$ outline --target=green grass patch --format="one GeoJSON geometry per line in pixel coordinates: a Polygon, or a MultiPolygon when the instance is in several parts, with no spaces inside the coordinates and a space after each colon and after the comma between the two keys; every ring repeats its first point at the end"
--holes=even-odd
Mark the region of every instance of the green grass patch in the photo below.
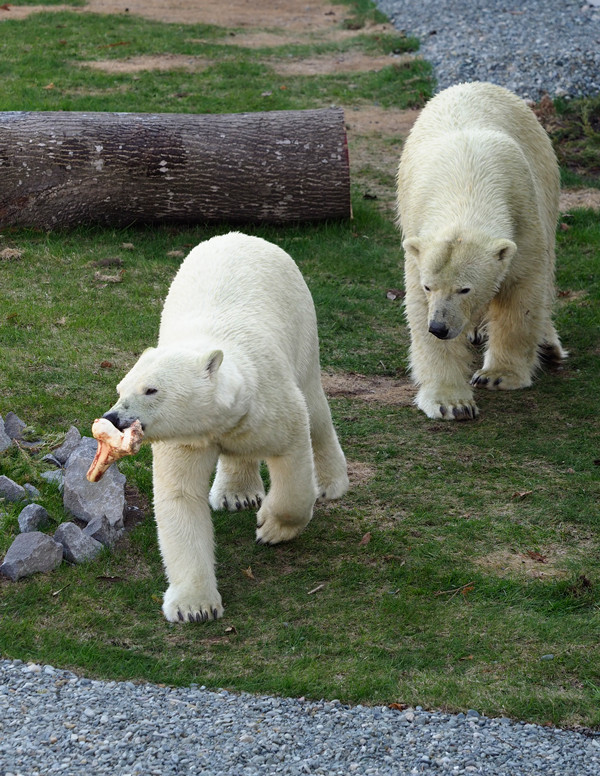
{"type": "MultiPolygon", "coordinates": [[[[479,394],[480,419],[472,423],[435,423],[414,409],[340,397],[330,401],[335,422],[356,482],[340,502],[319,508],[303,536],[273,549],[254,545],[254,514],[215,514],[219,586],[226,608],[224,620],[204,625],[173,626],[159,612],[165,584],[151,510],[117,547],[91,563],[12,583],[0,577],[0,655],[73,668],[92,676],[186,684],[367,703],[402,702],[455,711],[467,708],[539,722],[599,726],[597,646],[600,617],[600,584],[597,389],[600,378],[598,353],[600,224],[596,214],[575,210],[558,236],[556,325],[571,356],[562,372],[541,374],[530,391],[479,394]]],[[[0,414],[14,409],[45,442],[34,454],[13,447],[0,456],[0,472],[41,489],[41,502],[58,522],[66,519],[57,489],[42,480],[43,458],[72,424],[88,435],[92,420],[112,404],[116,385],[144,348],[156,341],[162,301],[182,258],[172,255],[229,228],[83,228],[48,233],[14,228],[0,233],[0,246],[21,252],[0,261],[0,414]],[[117,283],[101,277],[125,270],[117,283]]],[[[221,45],[223,30],[63,13],[38,15],[3,27],[2,66],[6,71],[1,109],[229,111],[318,106],[343,99],[397,106],[417,104],[432,92],[429,70],[390,68],[375,74],[279,79],[259,52],[221,45]],[[125,55],[179,53],[212,58],[205,71],[110,75],[81,66],[84,61],[125,55]]],[[[408,335],[400,302],[387,299],[386,290],[403,286],[400,240],[390,216],[354,191],[352,222],[244,230],[280,244],[297,260],[314,297],[319,321],[323,369],[390,378],[406,376],[408,335]]],[[[119,465],[146,500],[151,499],[151,453],[147,448],[119,465]]],[[[0,505],[0,551],[4,552],[17,532],[18,505],[0,505]]],[[[366,32],[351,44],[376,49],[366,32]]],[[[356,15],[374,12],[371,4],[358,3],[356,15]]]]}

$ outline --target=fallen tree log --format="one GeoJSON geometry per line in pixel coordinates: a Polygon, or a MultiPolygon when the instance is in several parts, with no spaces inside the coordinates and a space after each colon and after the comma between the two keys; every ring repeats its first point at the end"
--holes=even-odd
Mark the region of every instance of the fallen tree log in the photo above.
{"type": "Polygon", "coordinates": [[[348,155],[343,110],[329,109],[233,114],[154,114],[54,112],[0,112],[0,226],[17,225],[49,229],[89,223],[120,226],[136,223],[287,223],[347,218],[351,215],[348,155]]]}

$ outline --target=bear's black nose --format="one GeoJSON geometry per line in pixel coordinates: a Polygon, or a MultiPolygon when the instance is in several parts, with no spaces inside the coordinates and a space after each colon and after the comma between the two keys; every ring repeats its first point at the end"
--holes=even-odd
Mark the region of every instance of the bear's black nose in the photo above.
{"type": "Polygon", "coordinates": [[[437,321],[431,321],[429,325],[429,332],[441,339],[447,338],[449,331],[448,327],[445,324],[436,322],[437,321]]]}
{"type": "Polygon", "coordinates": [[[114,412],[108,412],[102,416],[103,418],[109,421],[114,426],[121,431],[122,431],[129,427],[133,421],[129,420],[122,421],[119,417],[118,413],[114,412]]]}

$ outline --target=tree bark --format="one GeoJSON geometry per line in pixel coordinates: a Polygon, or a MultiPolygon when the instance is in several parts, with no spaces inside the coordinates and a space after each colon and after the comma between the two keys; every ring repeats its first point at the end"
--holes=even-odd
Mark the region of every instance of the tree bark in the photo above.
{"type": "Polygon", "coordinates": [[[17,225],[48,229],[91,223],[120,226],[136,223],[287,223],[347,218],[351,215],[347,142],[342,108],[216,115],[53,112],[0,112],[0,226],[17,225]]]}

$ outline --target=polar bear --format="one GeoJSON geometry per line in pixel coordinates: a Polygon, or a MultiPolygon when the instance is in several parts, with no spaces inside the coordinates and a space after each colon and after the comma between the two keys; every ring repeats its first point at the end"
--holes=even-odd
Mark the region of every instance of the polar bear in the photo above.
{"type": "Polygon", "coordinates": [[[260,238],[233,232],[201,243],[188,254],[173,281],[164,304],[157,347],[146,350],[117,387],[119,401],[103,416],[121,430],[140,420],[145,439],[152,442],[154,503],[159,543],[169,583],[162,607],[168,621],[201,621],[222,616],[223,608],[216,582],[210,505],[215,510],[258,508],[256,538],[259,543],[274,544],[295,538],[310,521],[315,500],[339,498],[348,488],[347,467],[321,383],[316,316],[312,298],[296,264],[284,250],[260,238]],[[271,486],[266,496],[258,468],[262,459],[268,464],[271,486]],[[209,487],[216,463],[216,477],[209,487]]]}
{"type": "Polygon", "coordinates": [[[405,309],[411,336],[410,361],[413,377],[419,388],[415,403],[429,418],[472,419],[478,414],[472,386],[503,390],[528,387],[540,361],[559,362],[566,356],[551,320],[554,291],[555,232],[558,213],[559,175],[556,158],[547,135],[528,106],[521,99],[504,88],[487,83],[464,83],[449,88],[435,96],[422,111],[405,143],[398,170],[398,222],[402,231],[405,256],[405,309]],[[473,351],[470,344],[486,342],[482,367],[471,374],[473,351]]]}

